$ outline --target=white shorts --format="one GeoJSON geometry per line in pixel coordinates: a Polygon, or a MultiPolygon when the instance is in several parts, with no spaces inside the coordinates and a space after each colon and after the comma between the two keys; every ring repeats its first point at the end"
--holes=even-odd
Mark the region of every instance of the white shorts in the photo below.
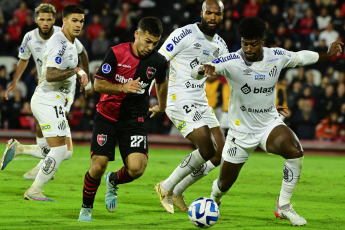
{"type": "Polygon", "coordinates": [[[39,124],[43,134],[44,138],[51,137],[61,137],[65,136],[67,137],[71,137],[70,129],[66,118],[65,109],[65,98],[63,94],[55,92],[48,92],[44,93],[36,91],[31,99],[31,107],[33,114],[37,120],[39,124]]]}
{"type": "Polygon", "coordinates": [[[276,127],[280,125],[286,125],[281,119],[275,119],[267,128],[264,132],[260,133],[246,133],[238,132],[232,129],[228,129],[228,136],[227,134],[225,145],[222,152],[222,157],[225,161],[236,164],[245,163],[248,159],[250,154],[259,146],[263,150],[267,152],[266,145],[267,139],[272,130],[276,127]]]}
{"type": "Polygon", "coordinates": [[[183,136],[185,137],[194,130],[206,125],[210,128],[218,127],[219,123],[212,108],[208,105],[204,105],[196,104],[192,101],[185,100],[180,102],[176,105],[168,106],[165,111],[168,116],[183,136]]]}
{"type": "Polygon", "coordinates": [[[66,112],[69,113],[72,105],[74,101],[75,93],[75,89],[73,90],[69,93],[67,95],[67,99],[68,101],[66,106],[65,109],[66,112]]]}

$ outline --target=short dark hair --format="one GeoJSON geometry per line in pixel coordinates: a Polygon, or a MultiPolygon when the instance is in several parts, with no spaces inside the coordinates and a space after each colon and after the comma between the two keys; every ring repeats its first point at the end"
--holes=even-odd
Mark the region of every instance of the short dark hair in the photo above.
{"type": "Polygon", "coordinates": [[[241,37],[249,39],[261,38],[262,40],[265,36],[266,29],[266,25],[265,22],[261,19],[257,17],[248,17],[243,19],[242,19],[239,23],[237,27],[239,33],[241,37]]]}
{"type": "Polygon", "coordinates": [[[84,8],[82,6],[74,4],[70,4],[72,5],[68,5],[64,7],[62,13],[62,17],[65,18],[69,16],[69,15],[74,13],[81,14],[85,14],[84,12],[84,8]]]}
{"type": "Polygon", "coordinates": [[[145,32],[147,31],[150,35],[152,35],[156,37],[160,37],[163,31],[163,27],[161,21],[156,17],[144,17],[139,21],[137,29],[142,31],[145,32]]]}

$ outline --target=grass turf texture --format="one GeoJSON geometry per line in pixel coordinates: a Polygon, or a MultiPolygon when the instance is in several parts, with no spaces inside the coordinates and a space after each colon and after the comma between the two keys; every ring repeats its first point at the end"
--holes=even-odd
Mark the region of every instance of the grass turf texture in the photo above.
{"type": "MultiPolygon", "coordinates": [[[[159,202],[158,197],[153,190],[155,184],[168,176],[189,152],[188,150],[150,149],[148,166],[143,176],[130,184],[119,185],[117,210],[113,213],[109,213],[105,208],[104,199],[106,187],[103,180],[95,199],[92,223],[79,223],[77,220],[82,202],[82,192],[84,175],[90,165],[89,152],[89,146],[74,146],[74,154],[70,160],[62,162],[54,180],[47,183],[44,189],[47,196],[57,201],[55,202],[39,202],[23,200],[23,194],[33,182],[22,179],[22,175],[38,163],[38,159],[28,156],[19,156],[10,163],[5,170],[0,171],[0,229],[169,229],[197,229],[190,222],[186,213],[182,213],[175,207],[175,214],[169,214],[164,211],[159,202]]],[[[277,197],[280,191],[284,159],[279,156],[258,153],[252,155],[244,167],[237,181],[228,194],[223,197],[220,213],[220,221],[211,229],[291,229],[290,221],[276,219],[274,215],[274,209],[277,197]]],[[[344,203],[345,173],[344,169],[345,157],[306,155],[300,181],[291,201],[296,203],[295,211],[307,219],[308,223],[303,229],[345,229],[345,207],[344,203]]],[[[185,193],[188,205],[196,198],[204,196],[209,197],[212,182],[218,175],[220,168],[216,168],[206,177],[189,188],[185,193]]],[[[122,167],[122,162],[117,149],[116,161],[109,163],[107,171],[115,171],[122,167]]],[[[5,144],[0,144],[1,149],[5,148],[5,144]]]]}

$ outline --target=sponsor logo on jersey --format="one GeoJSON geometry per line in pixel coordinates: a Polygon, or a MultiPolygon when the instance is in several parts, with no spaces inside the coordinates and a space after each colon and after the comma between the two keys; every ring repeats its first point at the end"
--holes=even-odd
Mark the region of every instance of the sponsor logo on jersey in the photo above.
{"type": "Polygon", "coordinates": [[[126,68],[131,68],[131,66],[124,64],[120,64],[119,62],[118,66],[126,68]]]}
{"type": "Polygon", "coordinates": [[[278,50],[274,49],[274,51],[273,49],[274,55],[285,55],[289,57],[291,57],[291,54],[284,50],[278,50]]]}
{"type": "Polygon", "coordinates": [[[207,50],[203,50],[203,54],[205,55],[209,55],[210,53],[211,52],[207,50]]]}
{"type": "Polygon", "coordinates": [[[49,123],[41,125],[41,131],[43,132],[44,131],[51,130],[51,125],[52,124],[49,123]]]}
{"type": "Polygon", "coordinates": [[[255,75],[255,80],[265,80],[265,75],[255,75]]]}
{"type": "Polygon", "coordinates": [[[250,69],[245,69],[244,71],[243,69],[243,74],[246,75],[251,75],[252,70],[250,69]]]}
{"type": "Polygon", "coordinates": [[[151,84],[149,83],[145,83],[142,81],[140,82],[141,86],[142,89],[138,92],[136,93],[139,94],[144,94],[145,92],[145,88],[149,85],[151,84]]]}
{"type": "Polygon", "coordinates": [[[190,66],[192,69],[198,65],[199,63],[198,59],[196,57],[190,64],[190,66]]]}
{"type": "Polygon", "coordinates": [[[106,74],[107,74],[111,71],[111,67],[108,63],[104,63],[102,66],[102,72],[106,74]]]}
{"type": "Polygon", "coordinates": [[[194,45],[194,49],[198,49],[199,50],[201,46],[199,43],[195,43],[194,45]]]}
{"type": "Polygon", "coordinates": [[[251,89],[247,83],[245,85],[241,87],[241,91],[245,94],[247,94],[251,92],[251,89]]]}
{"type": "Polygon", "coordinates": [[[219,55],[220,50],[218,47],[213,53],[214,58],[215,57],[218,57],[219,55]]]}
{"type": "Polygon", "coordinates": [[[57,64],[61,64],[62,60],[62,58],[61,57],[57,57],[56,56],[55,61],[57,64]]]}
{"type": "Polygon", "coordinates": [[[269,72],[269,76],[271,77],[275,77],[277,75],[278,69],[277,71],[277,66],[274,66],[272,70],[269,72]]]}
{"type": "Polygon", "coordinates": [[[107,135],[102,134],[98,134],[97,137],[97,143],[101,146],[103,146],[107,141],[107,135]]]}
{"type": "Polygon", "coordinates": [[[42,51],[42,48],[40,47],[35,47],[35,52],[38,53],[42,51]]]}
{"type": "Polygon", "coordinates": [[[198,84],[190,83],[188,80],[185,84],[186,88],[204,88],[204,83],[200,84],[198,84]]]}
{"type": "Polygon", "coordinates": [[[118,74],[115,75],[115,80],[116,80],[121,83],[123,83],[123,84],[128,82],[134,79],[131,78],[127,79],[125,77],[118,74]]]}
{"type": "Polygon", "coordinates": [[[177,127],[177,129],[181,132],[186,126],[186,122],[184,121],[182,121],[177,127]]]}
{"type": "Polygon", "coordinates": [[[274,62],[278,60],[278,58],[273,58],[275,59],[271,59],[266,62],[269,63],[274,62]]]}
{"type": "Polygon", "coordinates": [[[154,76],[156,72],[156,68],[152,67],[148,67],[146,71],[146,76],[147,74],[148,79],[150,79],[154,76]]]}
{"type": "Polygon", "coordinates": [[[63,56],[66,50],[67,46],[66,41],[61,41],[62,46],[61,50],[58,51],[58,55],[61,56],[63,56]]]}
{"type": "Polygon", "coordinates": [[[216,63],[223,62],[221,63],[225,62],[235,59],[240,59],[240,56],[236,54],[230,54],[224,57],[222,57],[222,56],[212,61],[212,63],[218,64],[216,63]]]}
{"type": "Polygon", "coordinates": [[[174,47],[173,44],[169,43],[168,45],[167,43],[166,50],[170,52],[173,51],[174,47]]]}
{"type": "Polygon", "coordinates": [[[267,113],[273,110],[275,106],[272,106],[268,108],[263,109],[259,108],[246,108],[245,106],[241,106],[240,108],[242,111],[246,111],[250,113],[267,113]]]}
{"type": "Polygon", "coordinates": [[[192,33],[192,30],[190,29],[186,29],[181,31],[183,32],[179,35],[172,38],[172,40],[175,46],[176,45],[183,39],[183,38],[187,36],[187,35],[192,33]]]}

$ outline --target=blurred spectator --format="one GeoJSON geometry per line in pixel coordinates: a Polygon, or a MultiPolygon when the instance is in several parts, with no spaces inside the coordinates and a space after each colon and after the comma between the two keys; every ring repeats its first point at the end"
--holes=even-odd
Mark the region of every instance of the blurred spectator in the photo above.
{"type": "Polygon", "coordinates": [[[283,26],[285,29],[284,23],[284,19],[281,14],[277,5],[271,5],[270,10],[270,12],[263,17],[264,20],[270,23],[271,28],[275,31],[277,31],[278,27],[279,26],[283,26]]]}
{"type": "Polygon", "coordinates": [[[323,141],[331,141],[336,140],[338,132],[339,126],[337,122],[338,116],[337,112],[334,111],[330,113],[328,117],[322,120],[321,121],[316,127],[316,133],[315,135],[316,139],[323,141]]]}
{"type": "Polygon", "coordinates": [[[3,65],[1,65],[0,68],[0,90],[6,90],[6,87],[8,83],[8,81],[6,77],[7,75],[6,71],[6,67],[3,65]]]}
{"type": "Polygon", "coordinates": [[[340,126],[340,128],[345,129],[345,103],[344,101],[341,105],[339,110],[338,123],[340,126]]]}
{"type": "Polygon", "coordinates": [[[294,43],[290,38],[286,38],[283,43],[282,49],[283,48],[290,51],[297,52],[297,49],[294,43]]]}
{"type": "Polygon", "coordinates": [[[299,107],[297,107],[297,103],[298,97],[299,99],[301,95],[302,83],[300,81],[296,81],[292,83],[292,87],[289,88],[287,92],[287,98],[288,106],[290,110],[295,110],[299,107]]]}
{"type": "Polygon", "coordinates": [[[305,16],[300,19],[297,24],[296,37],[297,41],[301,41],[301,47],[297,48],[303,49],[307,49],[312,50],[314,42],[316,41],[317,33],[317,23],[312,10],[311,8],[308,8],[305,13],[305,16]]]}
{"type": "Polygon", "coordinates": [[[24,101],[23,107],[20,112],[19,123],[20,121],[20,127],[25,129],[29,129],[33,131],[35,130],[35,124],[34,117],[31,110],[30,103],[31,102],[26,101],[25,103],[24,101]]]}
{"type": "Polygon", "coordinates": [[[338,136],[336,137],[336,141],[340,142],[345,143],[345,128],[340,128],[338,132],[338,136]]]}
{"type": "Polygon", "coordinates": [[[137,15],[136,14],[132,9],[130,3],[126,2],[122,2],[122,9],[117,9],[113,12],[116,17],[117,17],[114,24],[114,28],[115,36],[117,36],[120,38],[119,43],[124,42],[131,40],[133,35],[131,34],[130,34],[133,27],[133,20],[135,20],[137,15]]]}
{"type": "Polygon", "coordinates": [[[328,13],[328,11],[326,7],[322,7],[321,10],[320,15],[318,15],[316,19],[318,27],[318,30],[322,31],[322,30],[326,29],[329,23],[331,22],[332,18],[328,13]]]}
{"type": "Polygon", "coordinates": [[[106,3],[106,7],[101,10],[100,18],[100,22],[104,27],[105,30],[108,35],[112,34],[112,30],[111,30],[113,22],[113,16],[110,12],[110,4],[106,3]]]}
{"type": "Polygon", "coordinates": [[[26,20],[25,23],[22,28],[22,32],[21,33],[23,37],[27,32],[28,32],[36,28],[36,26],[34,22],[33,18],[31,14],[30,14],[26,16],[26,20]]]}
{"type": "Polygon", "coordinates": [[[232,11],[232,15],[233,19],[237,21],[237,22],[242,18],[242,14],[244,6],[243,1],[239,0],[232,0],[232,2],[231,2],[229,7],[232,11]]]}
{"type": "Polygon", "coordinates": [[[26,22],[26,20],[28,15],[32,15],[32,10],[28,9],[27,7],[27,3],[25,1],[21,1],[18,8],[14,11],[13,16],[18,18],[18,24],[21,28],[26,22]]]}
{"type": "Polygon", "coordinates": [[[234,52],[240,49],[240,38],[238,34],[238,33],[234,32],[236,31],[236,29],[231,19],[227,18],[222,25],[223,29],[218,33],[219,36],[223,38],[223,39],[226,43],[230,52],[234,52]]]}
{"type": "Polygon", "coordinates": [[[299,107],[296,111],[292,113],[291,120],[291,127],[299,138],[302,139],[307,139],[311,140],[315,138],[315,126],[317,123],[317,114],[315,110],[314,110],[312,106],[312,102],[310,100],[302,98],[298,100],[299,107]]]}
{"type": "Polygon", "coordinates": [[[8,128],[13,129],[17,129],[21,128],[19,120],[20,114],[20,112],[23,107],[24,102],[22,97],[21,96],[21,91],[17,88],[14,93],[14,95],[10,100],[9,98],[8,117],[8,128]]]}
{"type": "Polygon", "coordinates": [[[258,16],[259,11],[260,9],[260,5],[257,0],[248,0],[248,1],[244,6],[242,16],[245,17],[254,17],[258,16]]]}
{"type": "Polygon", "coordinates": [[[21,40],[21,33],[22,29],[21,25],[19,25],[17,16],[14,16],[12,20],[10,22],[7,28],[7,32],[10,36],[10,39],[15,42],[19,45],[19,44],[21,40]]]}
{"type": "MultiPolygon", "coordinates": [[[[336,8],[335,13],[335,15],[332,21],[334,28],[337,32],[341,32],[343,27],[345,23],[345,21],[344,17],[341,16],[341,12],[340,8],[336,8]]],[[[344,36],[343,39],[345,39],[344,36]]]]}
{"type": "Polygon", "coordinates": [[[97,60],[98,59],[102,59],[109,48],[110,46],[110,41],[107,39],[105,30],[100,30],[99,33],[98,37],[97,37],[93,40],[91,44],[91,48],[92,58],[97,60]]]}
{"type": "Polygon", "coordinates": [[[309,3],[304,0],[296,0],[298,1],[294,4],[295,12],[296,17],[299,19],[303,18],[306,12],[309,7],[309,3]]]}
{"type": "Polygon", "coordinates": [[[335,110],[336,108],[336,103],[334,95],[334,87],[332,84],[328,84],[326,88],[324,94],[324,95],[319,98],[317,103],[315,107],[318,113],[318,120],[320,120],[326,117],[326,115],[335,110]]]}
{"type": "Polygon", "coordinates": [[[295,14],[295,8],[293,7],[289,7],[287,12],[283,14],[285,20],[285,24],[287,29],[287,34],[290,36],[288,37],[293,37],[296,31],[296,27],[298,20],[298,19],[295,14]]]}
{"type": "Polygon", "coordinates": [[[326,30],[322,31],[319,36],[319,41],[321,40],[325,40],[327,47],[329,47],[331,43],[335,41],[339,38],[339,34],[338,32],[334,30],[332,22],[329,22],[329,23],[326,30]]]}
{"type": "Polygon", "coordinates": [[[313,109],[315,106],[315,97],[313,97],[311,89],[308,85],[305,85],[302,90],[301,98],[308,100],[311,102],[313,109]]]}
{"type": "Polygon", "coordinates": [[[336,96],[335,101],[336,99],[336,103],[335,107],[338,109],[339,109],[342,103],[345,102],[345,84],[343,83],[341,83],[337,85],[336,92],[336,96]]]}
{"type": "Polygon", "coordinates": [[[13,12],[15,11],[21,0],[1,0],[0,2],[0,6],[2,10],[4,17],[5,20],[10,20],[13,16],[13,12]]]}
{"type": "Polygon", "coordinates": [[[315,82],[315,81],[314,77],[315,79],[314,72],[312,71],[307,71],[306,74],[306,80],[304,84],[303,83],[303,88],[305,87],[309,87],[311,92],[311,96],[314,98],[316,98],[319,93],[320,90],[318,86],[316,86],[314,82],[315,82]]]}
{"type": "Polygon", "coordinates": [[[100,19],[99,15],[94,15],[92,19],[92,23],[87,27],[86,34],[88,38],[90,41],[91,42],[97,37],[98,37],[100,31],[103,30],[104,30],[104,26],[100,23],[100,19]]]}

